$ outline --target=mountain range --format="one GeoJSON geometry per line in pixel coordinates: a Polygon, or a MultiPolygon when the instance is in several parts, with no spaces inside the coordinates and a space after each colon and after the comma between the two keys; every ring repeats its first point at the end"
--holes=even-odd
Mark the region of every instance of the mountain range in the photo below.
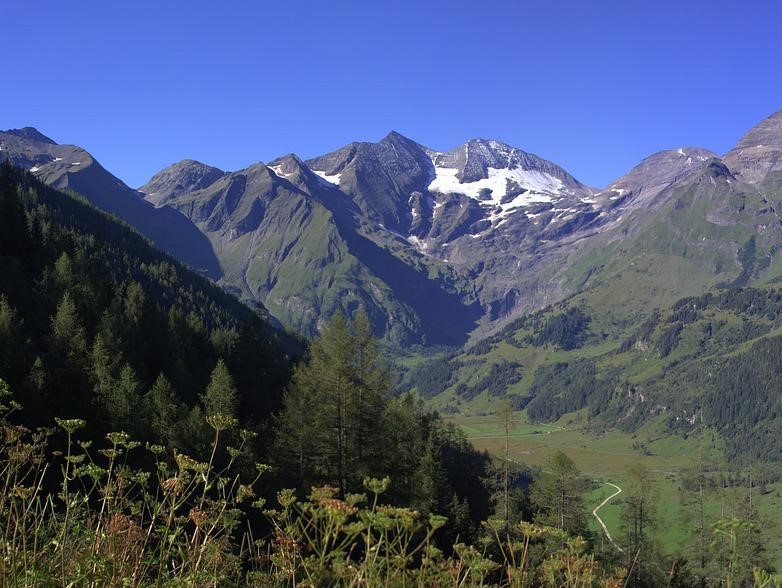
{"type": "Polygon", "coordinates": [[[603,190],[584,185],[558,165],[498,141],[474,139],[451,151],[439,153],[393,131],[377,143],[352,143],[332,153],[304,161],[292,154],[231,173],[188,159],[161,170],[136,191],[117,179],[81,147],[58,145],[33,128],[0,132],[0,156],[29,170],[48,184],[78,192],[97,206],[122,218],[160,247],[242,297],[264,305],[283,325],[308,335],[316,334],[322,321],[338,311],[350,314],[359,306],[367,312],[376,334],[398,344],[458,345],[495,331],[513,319],[587,290],[610,291],[614,320],[620,322],[648,309],[725,284],[748,284],[782,274],[776,255],[782,240],[782,110],[753,127],[724,157],[695,146],[654,153],[603,190]]]}

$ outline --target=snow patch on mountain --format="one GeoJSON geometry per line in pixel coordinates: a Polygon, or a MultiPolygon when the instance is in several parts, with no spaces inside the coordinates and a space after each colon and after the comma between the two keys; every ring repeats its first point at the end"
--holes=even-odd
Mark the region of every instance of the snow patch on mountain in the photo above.
{"type": "MultiPolygon", "coordinates": [[[[687,164],[691,166],[693,159],[693,154],[687,151],[683,148],[679,148],[676,152],[680,157],[687,157],[687,164]]],[[[708,156],[701,154],[696,154],[694,157],[695,160],[702,162],[708,159],[708,156]]]]}
{"type": "Polygon", "coordinates": [[[415,236],[411,235],[406,238],[407,241],[418,249],[423,252],[427,249],[428,245],[427,243],[415,236]]]}
{"type": "Polygon", "coordinates": [[[292,174],[283,172],[282,167],[284,166],[280,165],[275,165],[277,166],[268,166],[277,176],[283,178],[287,178],[294,174],[292,174]]]}
{"type": "Polygon", "coordinates": [[[558,194],[564,190],[564,186],[561,180],[543,172],[523,169],[518,167],[511,169],[503,168],[499,169],[488,167],[487,172],[489,177],[467,183],[461,183],[457,176],[459,169],[437,166],[433,156],[433,162],[435,166],[435,177],[428,187],[429,191],[444,193],[461,193],[489,205],[499,205],[502,199],[506,196],[509,185],[517,184],[521,189],[528,190],[525,195],[527,203],[536,202],[549,202],[551,194],[558,194]],[[487,190],[491,192],[487,198],[487,190]]]}
{"type": "MultiPolygon", "coordinates": [[[[459,169],[437,165],[438,153],[431,153],[431,157],[434,165],[435,177],[428,186],[429,192],[438,192],[443,194],[456,193],[465,195],[479,202],[486,213],[486,217],[495,229],[504,223],[508,217],[520,209],[536,203],[550,203],[571,193],[559,178],[538,170],[529,170],[516,166],[509,168],[487,168],[487,177],[471,182],[460,182],[457,176],[459,169]]],[[[442,204],[436,202],[435,211],[442,204]]],[[[595,201],[583,199],[590,203],[595,201]]]]}
{"type": "Polygon", "coordinates": [[[328,183],[334,185],[339,185],[341,178],[342,174],[340,173],[329,175],[325,172],[316,170],[312,170],[313,172],[328,183]]]}

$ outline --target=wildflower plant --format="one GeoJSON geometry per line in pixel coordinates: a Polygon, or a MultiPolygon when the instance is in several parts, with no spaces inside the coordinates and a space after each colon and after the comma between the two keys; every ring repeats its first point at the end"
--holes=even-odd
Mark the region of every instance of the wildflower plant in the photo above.
{"type": "Polygon", "coordinates": [[[341,494],[335,486],[314,487],[303,500],[291,489],[281,489],[267,505],[258,484],[269,467],[258,463],[251,479],[241,479],[235,470],[254,434],[244,430],[228,435],[238,447],[222,447],[225,432],[235,428],[236,421],[216,413],[204,422],[214,433],[208,462],[155,444],[140,444],[123,431],[110,433],[99,443],[78,438],[87,423],[78,419],[57,419],[55,428],[32,430],[10,423],[8,416],[21,408],[13,403],[6,385],[0,379],[0,485],[0,586],[213,586],[236,585],[271,586],[621,586],[622,570],[606,573],[587,552],[585,541],[546,527],[521,522],[508,533],[502,520],[487,520],[483,540],[476,545],[457,543],[448,555],[436,545],[436,534],[447,522],[446,517],[381,502],[392,481],[388,478],[366,478],[364,493],[341,494]],[[255,538],[248,523],[249,517],[266,518],[270,531],[266,537],[255,538]],[[528,555],[532,543],[539,543],[545,558],[533,566],[528,555]],[[63,451],[52,451],[52,439],[56,436],[63,451]],[[218,465],[218,447],[227,460],[218,465]]]}

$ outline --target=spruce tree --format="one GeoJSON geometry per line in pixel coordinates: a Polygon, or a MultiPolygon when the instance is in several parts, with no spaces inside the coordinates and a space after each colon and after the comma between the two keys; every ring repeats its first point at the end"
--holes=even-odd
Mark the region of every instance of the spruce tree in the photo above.
{"type": "Polygon", "coordinates": [[[147,419],[148,425],[154,437],[167,443],[175,442],[177,438],[177,429],[185,415],[185,408],[179,401],[173,388],[164,374],[160,373],[151,388],[144,396],[142,402],[147,419]]]}

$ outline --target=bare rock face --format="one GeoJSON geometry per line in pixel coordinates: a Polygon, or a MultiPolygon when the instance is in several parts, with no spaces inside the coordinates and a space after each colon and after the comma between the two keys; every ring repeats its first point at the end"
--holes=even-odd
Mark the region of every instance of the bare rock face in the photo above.
{"type": "Polygon", "coordinates": [[[143,186],[139,189],[147,200],[158,206],[165,204],[182,194],[206,188],[224,176],[226,172],[214,167],[192,160],[184,160],[158,172],[143,186]]]}
{"type": "Polygon", "coordinates": [[[761,184],[772,172],[782,172],[782,110],[779,110],[748,131],[740,140],[734,148],[725,155],[724,160],[739,180],[752,184],[761,184]]]}
{"type": "Polygon", "coordinates": [[[358,205],[364,215],[387,228],[398,232],[407,233],[412,221],[409,201],[414,192],[423,192],[433,176],[432,164],[422,146],[396,132],[392,132],[377,143],[352,143],[332,153],[308,160],[306,164],[310,169],[335,185],[358,205]]]}

